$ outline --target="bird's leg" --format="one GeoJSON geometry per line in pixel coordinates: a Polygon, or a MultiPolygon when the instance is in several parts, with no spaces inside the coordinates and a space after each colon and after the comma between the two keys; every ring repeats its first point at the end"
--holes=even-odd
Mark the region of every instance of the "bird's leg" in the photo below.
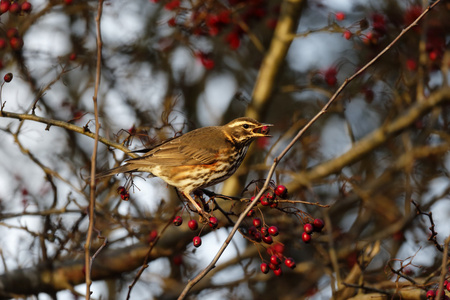
{"type": "Polygon", "coordinates": [[[197,210],[198,213],[207,220],[209,215],[201,208],[195,200],[191,197],[189,193],[182,193],[194,206],[197,210]]]}

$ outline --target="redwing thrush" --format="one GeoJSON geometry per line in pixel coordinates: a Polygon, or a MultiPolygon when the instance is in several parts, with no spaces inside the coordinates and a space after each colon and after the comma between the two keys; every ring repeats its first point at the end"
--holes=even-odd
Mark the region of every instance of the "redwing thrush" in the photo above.
{"type": "Polygon", "coordinates": [[[119,173],[140,172],[147,172],[162,179],[167,183],[177,188],[195,207],[199,213],[203,213],[202,208],[191,198],[190,193],[199,188],[204,188],[222,182],[231,176],[237,169],[243,160],[252,141],[259,137],[269,137],[268,133],[270,124],[262,124],[253,119],[244,117],[233,120],[225,125],[200,128],[189,132],[185,134],[165,141],[149,149],[145,149],[145,154],[138,158],[127,160],[124,165],[112,169],[98,174],[97,178],[119,173]]]}

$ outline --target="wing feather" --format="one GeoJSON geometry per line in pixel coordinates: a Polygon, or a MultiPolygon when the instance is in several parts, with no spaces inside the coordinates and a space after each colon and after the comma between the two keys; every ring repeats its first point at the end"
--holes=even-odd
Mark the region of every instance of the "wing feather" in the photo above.
{"type": "Polygon", "coordinates": [[[152,148],[141,157],[128,160],[127,163],[134,164],[170,166],[208,164],[212,164],[217,161],[219,154],[219,150],[226,142],[221,130],[217,127],[205,127],[200,132],[196,130],[189,132],[184,135],[168,140],[152,148]],[[205,136],[208,136],[208,142],[205,144],[205,136]]]}

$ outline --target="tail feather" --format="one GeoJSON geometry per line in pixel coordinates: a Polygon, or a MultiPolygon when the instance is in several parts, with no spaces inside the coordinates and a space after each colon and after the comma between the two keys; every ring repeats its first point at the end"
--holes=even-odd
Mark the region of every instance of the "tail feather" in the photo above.
{"type": "Polygon", "coordinates": [[[137,167],[130,164],[126,164],[124,165],[113,168],[112,169],[97,173],[96,175],[96,179],[97,179],[113,175],[121,173],[125,173],[130,172],[137,171],[137,167]]]}

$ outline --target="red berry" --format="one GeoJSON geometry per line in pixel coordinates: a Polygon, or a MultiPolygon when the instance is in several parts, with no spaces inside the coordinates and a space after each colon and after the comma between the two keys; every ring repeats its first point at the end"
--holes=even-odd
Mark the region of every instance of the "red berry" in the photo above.
{"type": "MultiPolygon", "coordinates": [[[[254,209],[252,209],[247,213],[247,217],[252,217],[253,216],[255,212],[254,209]]],[[[254,198],[253,196],[252,198],[254,198]]]]}
{"type": "Polygon", "coordinates": [[[278,256],[274,255],[273,254],[270,258],[270,263],[275,264],[273,265],[278,265],[282,262],[281,261],[278,256]]]}
{"type": "Polygon", "coordinates": [[[253,221],[253,225],[257,228],[261,227],[261,220],[258,218],[254,218],[253,221]]]}
{"type": "Polygon", "coordinates": [[[272,236],[268,235],[269,236],[263,236],[262,239],[265,243],[270,245],[271,244],[273,243],[273,239],[272,236]]]}
{"type": "Polygon", "coordinates": [[[262,238],[262,236],[260,232],[259,231],[255,231],[253,234],[255,241],[260,242],[262,238]]]}
{"type": "Polygon", "coordinates": [[[280,268],[280,266],[272,263],[270,263],[269,266],[270,269],[275,270],[280,268]]]}
{"type": "Polygon", "coordinates": [[[450,281],[446,286],[447,291],[450,291],[450,281]]]}
{"type": "Polygon", "coordinates": [[[378,35],[373,33],[371,30],[370,32],[368,32],[362,40],[367,45],[376,45],[378,42],[378,35]]]}
{"type": "Polygon", "coordinates": [[[217,228],[218,224],[218,219],[215,217],[213,216],[209,218],[209,226],[214,229],[217,228]]]}
{"type": "Polygon", "coordinates": [[[277,227],[275,226],[270,226],[268,229],[269,234],[272,236],[277,236],[279,233],[279,231],[277,227]]]}
{"type": "Polygon", "coordinates": [[[265,206],[269,206],[270,204],[268,200],[268,199],[263,196],[261,196],[260,201],[261,205],[265,206]]]}
{"type": "Polygon", "coordinates": [[[311,240],[311,235],[305,232],[303,232],[302,237],[302,239],[305,243],[309,243],[311,240]]]}
{"type": "Polygon", "coordinates": [[[307,223],[305,224],[304,225],[304,230],[306,233],[311,234],[314,230],[314,226],[312,224],[308,223],[307,223]]]}
{"type": "Polygon", "coordinates": [[[406,66],[409,71],[415,71],[417,69],[417,65],[416,61],[412,59],[408,59],[406,62],[406,66]]]}
{"type": "Polygon", "coordinates": [[[122,200],[127,201],[129,200],[129,196],[130,196],[128,192],[123,192],[125,193],[121,193],[121,196],[120,194],[122,200]]]}
{"type": "Polygon", "coordinates": [[[282,269],[280,268],[273,270],[274,274],[277,276],[281,276],[282,274],[282,269]]]}
{"type": "Polygon", "coordinates": [[[278,202],[274,202],[270,204],[270,208],[277,208],[278,206],[278,202]]]}
{"type": "Polygon", "coordinates": [[[119,186],[117,189],[117,193],[120,194],[122,194],[126,192],[126,188],[122,186],[119,186]]]}
{"type": "Polygon", "coordinates": [[[173,224],[176,226],[180,226],[183,222],[183,220],[181,216],[175,216],[175,218],[173,220],[173,224]]]}
{"type": "Polygon", "coordinates": [[[337,71],[335,67],[331,67],[325,71],[324,76],[326,83],[330,86],[334,86],[337,82],[337,77],[336,79],[337,71]]]}
{"type": "Polygon", "coordinates": [[[240,37],[239,33],[232,31],[234,32],[230,32],[225,38],[227,42],[232,50],[236,50],[240,45],[240,37]]]}
{"type": "Polygon", "coordinates": [[[206,18],[206,22],[207,27],[213,27],[218,25],[220,21],[219,18],[219,16],[214,14],[208,14],[206,18]]]}
{"type": "Polygon", "coordinates": [[[377,13],[374,13],[372,17],[373,22],[372,26],[375,32],[376,32],[381,35],[384,35],[386,32],[386,25],[385,16],[381,14],[377,13]]]}
{"type": "Polygon", "coordinates": [[[211,28],[210,26],[208,32],[210,36],[216,36],[218,35],[220,31],[219,27],[215,26],[211,26],[211,28]]]}
{"type": "Polygon", "coordinates": [[[0,13],[2,14],[8,11],[10,7],[11,4],[9,0],[2,0],[0,3],[0,13]]]}
{"type": "Polygon", "coordinates": [[[293,269],[296,267],[296,264],[293,258],[286,258],[284,262],[287,267],[293,269]]]}
{"type": "Polygon", "coordinates": [[[260,268],[262,273],[267,274],[269,271],[269,267],[267,263],[261,263],[260,268]]]}
{"type": "Polygon", "coordinates": [[[168,26],[173,27],[177,26],[176,25],[176,19],[174,18],[170,18],[167,23],[168,23],[168,26]]]}
{"type": "Polygon", "coordinates": [[[178,266],[182,265],[183,261],[183,255],[179,254],[177,256],[176,254],[173,258],[173,263],[178,266]]]}
{"type": "Polygon", "coordinates": [[[201,60],[200,58],[202,65],[206,68],[204,69],[209,69],[207,70],[214,68],[215,64],[213,60],[211,58],[204,56],[206,57],[201,57],[201,60]]]}
{"type": "Polygon", "coordinates": [[[263,134],[267,134],[265,135],[269,134],[270,130],[270,126],[263,126],[261,129],[261,133],[263,134]]]}
{"type": "Polygon", "coordinates": [[[434,290],[431,290],[427,291],[426,295],[427,299],[434,299],[436,295],[436,292],[434,290]]]}
{"type": "Polygon", "coordinates": [[[324,221],[322,219],[316,218],[318,219],[315,219],[313,223],[314,229],[317,232],[321,232],[322,228],[323,230],[324,225],[324,221]]]}
{"type": "Polygon", "coordinates": [[[19,36],[18,31],[16,28],[9,28],[6,33],[7,37],[10,38],[10,39],[14,37],[18,37],[19,36]]]}
{"type": "Polygon", "coordinates": [[[348,30],[346,30],[343,35],[346,40],[349,40],[352,36],[352,32],[348,30]]]}
{"type": "Polygon", "coordinates": [[[8,73],[4,75],[4,80],[5,82],[9,82],[13,79],[13,75],[12,73],[8,73]]]}
{"type": "Polygon", "coordinates": [[[64,0],[64,2],[67,6],[68,5],[72,4],[73,0],[64,0]]]}
{"type": "Polygon", "coordinates": [[[24,2],[23,4],[22,2],[21,9],[22,11],[26,13],[30,13],[32,9],[32,5],[28,2],[24,2]]]}
{"type": "Polygon", "coordinates": [[[283,185],[278,185],[275,190],[275,194],[280,197],[282,198],[286,197],[287,193],[288,192],[286,187],[283,185]]]}
{"type": "Polygon", "coordinates": [[[283,254],[285,249],[284,245],[280,243],[278,243],[273,246],[273,251],[277,252],[275,253],[283,254]]]}
{"type": "Polygon", "coordinates": [[[180,5],[180,1],[178,0],[173,0],[164,5],[165,9],[169,10],[173,10],[179,7],[180,5]]]}
{"type": "Polygon", "coordinates": [[[196,220],[190,220],[188,223],[188,227],[192,230],[196,230],[198,228],[198,224],[196,220]]]}
{"type": "Polygon", "coordinates": [[[262,227],[260,231],[263,237],[264,236],[268,236],[269,234],[268,229],[265,225],[264,227],[262,227]]]}
{"type": "Polygon", "coordinates": [[[10,39],[10,45],[13,50],[17,51],[22,49],[23,45],[24,44],[22,39],[19,37],[14,37],[10,39]]]}
{"type": "Polygon", "coordinates": [[[148,239],[147,239],[149,243],[153,242],[157,237],[158,236],[158,232],[156,230],[152,230],[149,234],[148,239]]]}
{"type": "Polygon", "coordinates": [[[15,2],[16,3],[12,3],[9,8],[9,12],[15,14],[19,14],[21,10],[21,7],[19,3],[15,2]]]}
{"type": "Polygon", "coordinates": [[[195,236],[193,239],[193,243],[194,247],[198,247],[201,246],[202,242],[201,238],[199,236],[195,236]]]}
{"type": "Polygon", "coordinates": [[[345,19],[346,17],[346,15],[342,12],[337,12],[335,15],[337,21],[341,21],[345,19]]]}
{"type": "Polygon", "coordinates": [[[221,23],[226,24],[230,23],[231,21],[230,15],[230,11],[228,10],[224,10],[220,12],[218,16],[221,23]]]}
{"type": "Polygon", "coordinates": [[[434,50],[430,52],[429,55],[430,60],[434,61],[438,58],[439,54],[437,50],[434,50]]]}
{"type": "Polygon", "coordinates": [[[77,57],[77,54],[73,52],[69,55],[69,60],[71,61],[75,61],[77,57]]]}

